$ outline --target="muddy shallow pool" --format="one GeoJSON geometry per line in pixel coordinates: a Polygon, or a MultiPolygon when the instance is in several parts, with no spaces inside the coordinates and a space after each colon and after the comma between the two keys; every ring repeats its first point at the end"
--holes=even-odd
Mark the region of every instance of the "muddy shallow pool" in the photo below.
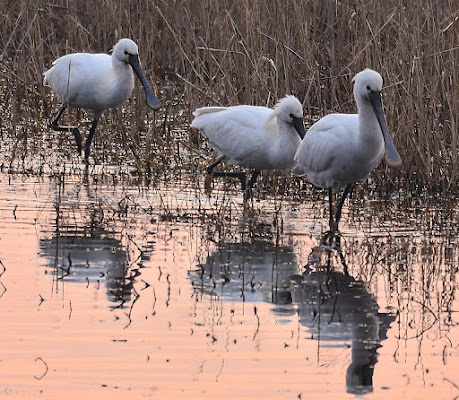
{"type": "Polygon", "coordinates": [[[146,187],[76,174],[59,174],[51,178],[4,174],[0,176],[0,394],[7,398],[86,398],[305,399],[355,398],[362,395],[369,399],[453,399],[459,397],[458,253],[455,223],[441,212],[441,206],[405,213],[384,203],[372,202],[357,210],[344,209],[340,252],[319,245],[327,223],[327,201],[292,202],[286,197],[272,196],[245,203],[238,191],[215,190],[210,196],[185,180],[146,187]]]}

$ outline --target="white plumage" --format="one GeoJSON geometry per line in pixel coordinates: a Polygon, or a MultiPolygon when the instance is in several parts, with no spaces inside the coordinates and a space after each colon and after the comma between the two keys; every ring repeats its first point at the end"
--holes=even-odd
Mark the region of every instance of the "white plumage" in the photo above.
{"type": "Polygon", "coordinates": [[[133,70],[137,74],[144,87],[147,99],[147,105],[155,110],[159,108],[160,104],[147,81],[139,62],[137,45],[131,39],[121,39],[114,47],[112,55],[102,54],[76,53],[61,57],[54,61],[52,67],[44,73],[44,85],[51,87],[63,105],[56,117],[52,122],[53,129],[60,131],[73,130],[79,151],[81,151],[81,137],[76,127],[64,127],[58,125],[58,121],[66,107],[92,110],[94,114],[93,123],[85,147],[85,157],[88,158],[90,145],[97,122],[105,109],[120,106],[130,97],[134,86],[134,77],[133,70]]]}
{"type": "MultiPolygon", "coordinates": [[[[302,120],[303,116],[303,107],[297,98],[293,96],[286,96],[272,109],[265,107],[244,105],[229,107],[204,107],[193,111],[194,119],[190,127],[200,130],[202,134],[208,138],[211,146],[222,156],[208,168],[208,173],[217,175],[217,172],[213,173],[213,168],[223,160],[230,164],[255,169],[255,176],[251,178],[250,186],[253,184],[259,172],[266,169],[290,169],[293,165],[293,158],[304,136],[305,132],[302,120]]],[[[219,173],[227,175],[233,175],[228,173],[219,173]]]]}
{"type": "Polygon", "coordinates": [[[387,127],[382,109],[381,92],[383,81],[380,74],[370,69],[365,69],[356,75],[354,79],[354,96],[357,103],[358,114],[331,114],[324,117],[312,126],[308,131],[294,158],[296,164],[292,171],[296,175],[305,175],[310,182],[318,186],[329,189],[330,203],[330,228],[337,230],[342,204],[356,182],[366,178],[373,168],[377,166],[385,155],[386,164],[393,166],[401,166],[400,156],[394,146],[387,127]],[[346,187],[344,194],[339,203],[334,222],[332,212],[332,189],[346,187]]]}

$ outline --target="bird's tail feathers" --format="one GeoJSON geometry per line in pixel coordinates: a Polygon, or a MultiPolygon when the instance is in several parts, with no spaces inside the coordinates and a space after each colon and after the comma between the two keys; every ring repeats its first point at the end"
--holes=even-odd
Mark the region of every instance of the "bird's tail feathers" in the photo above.
{"type": "Polygon", "coordinates": [[[196,109],[193,113],[194,116],[197,117],[204,114],[213,113],[223,111],[227,109],[227,107],[213,106],[209,107],[204,107],[196,109]]]}

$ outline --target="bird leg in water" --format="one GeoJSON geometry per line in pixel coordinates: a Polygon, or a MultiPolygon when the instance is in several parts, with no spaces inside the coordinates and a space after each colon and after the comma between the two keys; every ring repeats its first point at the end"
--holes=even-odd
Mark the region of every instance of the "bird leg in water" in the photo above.
{"type": "Polygon", "coordinates": [[[247,199],[252,199],[252,204],[253,202],[253,192],[252,190],[253,186],[257,179],[260,173],[260,170],[254,170],[253,174],[248,182],[247,186],[243,184],[242,178],[241,181],[242,190],[244,193],[244,201],[249,200],[247,199]]]}
{"type": "Polygon", "coordinates": [[[94,134],[98,121],[98,119],[94,118],[94,119],[91,126],[88,137],[87,138],[85,144],[85,157],[86,161],[89,157],[91,144],[94,134]]]}
{"type": "Polygon", "coordinates": [[[260,170],[255,169],[248,183],[249,189],[251,190],[258,177],[260,174],[260,170]]]}
{"type": "Polygon", "coordinates": [[[208,175],[212,175],[213,173],[213,169],[223,161],[226,159],[226,156],[223,155],[221,156],[211,164],[209,166],[207,169],[207,173],[208,175]]]}
{"type": "Polygon", "coordinates": [[[335,216],[335,223],[333,228],[331,227],[332,230],[338,231],[338,224],[341,217],[342,208],[345,200],[348,195],[350,195],[353,189],[354,185],[352,184],[348,184],[345,188],[342,196],[338,204],[335,216]]]}
{"type": "Polygon", "coordinates": [[[237,178],[240,180],[241,186],[242,191],[245,191],[247,186],[247,177],[245,172],[232,172],[220,171],[216,171],[211,175],[215,176],[232,177],[237,178]]]}
{"type": "Polygon", "coordinates": [[[52,127],[54,131],[72,131],[77,145],[78,150],[78,154],[81,154],[82,148],[82,142],[81,135],[78,129],[74,126],[62,126],[58,125],[58,121],[59,119],[62,115],[66,108],[67,107],[63,104],[53,121],[51,121],[51,127],[52,127]]]}
{"type": "Polygon", "coordinates": [[[207,168],[206,189],[207,190],[209,189],[212,177],[215,176],[234,177],[239,179],[241,183],[242,190],[245,191],[246,189],[246,182],[247,180],[245,172],[234,172],[218,171],[214,171],[214,168],[227,158],[223,154],[207,168]]]}
{"type": "Polygon", "coordinates": [[[330,230],[333,230],[334,225],[333,210],[333,189],[331,188],[328,189],[329,203],[329,224],[330,230]]]}
{"type": "Polygon", "coordinates": [[[211,191],[211,185],[213,174],[213,169],[225,159],[226,157],[222,155],[207,168],[207,175],[205,181],[205,189],[207,193],[210,193],[211,191]]]}
{"type": "Polygon", "coordinates": [[[338,226],[341,216],[342,208],[345,200],[348,195],[352,192],[354,185],[349,183],[345,188],[343,194],[338,203],[336,213],[333,212],[333,192],[332,188],[328,188],[329,200],[329,223],[330,229],[324,236],[321,241],[322,244],[332,247],[340,248],[340,235],[338,230],[338,226]],[[333,247],[333,241],[335,242],[333,247]]]}

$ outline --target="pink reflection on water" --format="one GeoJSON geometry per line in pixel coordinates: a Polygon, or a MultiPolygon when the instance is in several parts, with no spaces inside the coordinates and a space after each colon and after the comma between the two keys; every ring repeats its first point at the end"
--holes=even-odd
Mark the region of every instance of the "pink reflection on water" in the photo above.
{"type": "MultiPolygon", "coordinates": [[[[307,203],[295,205],[301,212],[293,215],[289,204],[282,205],[284,230],[277,245],[274,239],[240,241],[237,212],[224,228],[233,239],[219,245],[209,238],[213,205],[227,200],[199,198],[197,192],[164,188],[141,193],[135,188],[100,184],[88,190],[74,177],[59,191],[56,181],[39,182],[13,177],[11,185],[3,175],[0,184],[0,258],[6,269],[0,279],[6,290],[0,300],[0,359],[1,393],[11,398],[70,398],[92,397],[130,398],[168,396],[172,398],[318,398],[355,398],[352,387],[372,389],[367,398],[453,398],[458,395],[457,379],[459,331],[456,319],[457,251],[443,243],[441,236],[427,238],[418,232],[362,234],[366,230],[344,225],[343,247],[350,275],[344,275],[337,256],[333,253],[335,272],[319,274],[317,266],[307,264],[320,236],[320,220],[315,219],[307,203]],[[129,197],[133,205],[120,214],[119,203],[129,197]],[[164,218],[164,205],[183,218],[164,218]]],[[[267,199],[259,204],[262,222],[269,228],[279,202],[267,199]]]]}

